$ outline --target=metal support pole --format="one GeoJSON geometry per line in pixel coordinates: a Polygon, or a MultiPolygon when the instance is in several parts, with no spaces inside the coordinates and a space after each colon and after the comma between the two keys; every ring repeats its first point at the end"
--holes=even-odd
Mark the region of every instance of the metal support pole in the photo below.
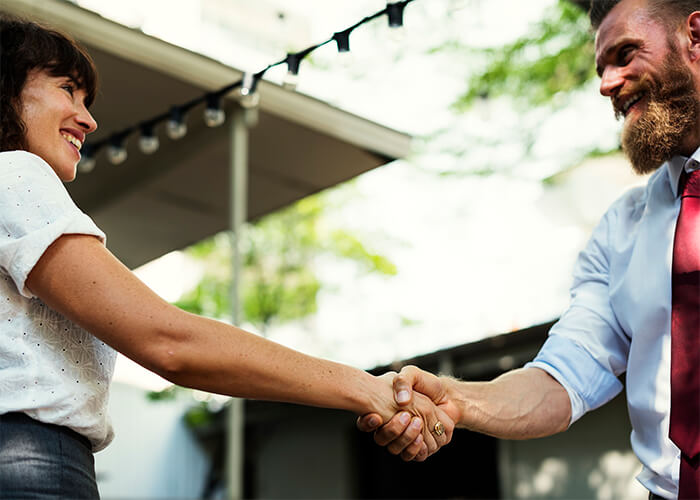
{"type": "MultiPolygon", "coordinates": [[[[246,119],[246,110],[236,106],[230,125],[230,210],[231,238],[233,253],[232,260],[231,315],[233,324],[238,325],[241,320],[240,290],[241,282],[241,266],[242,262],[240,246],[247,216],[248,166],[248,127],[246,119]]],[[[228,498],[232,500],[241,500],[243,496],[244,436],[244,399],[233,398],[228,412],[227,433],[227,461],[226,465],[228,498]]]]}

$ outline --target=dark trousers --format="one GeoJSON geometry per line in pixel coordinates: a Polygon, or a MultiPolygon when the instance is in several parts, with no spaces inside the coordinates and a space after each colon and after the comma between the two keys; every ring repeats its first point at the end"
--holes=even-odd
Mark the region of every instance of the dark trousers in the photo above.
{"type": "Polygon", "coordinates": [[[83,436],[65,427],[39,422],[22,413],[7,413],[0,416],[0,499],[19,499],[23,498],[42,499],[70,498],[72,499],[99,498],[95,477],[94,460],[89,441],[83,436]]]}

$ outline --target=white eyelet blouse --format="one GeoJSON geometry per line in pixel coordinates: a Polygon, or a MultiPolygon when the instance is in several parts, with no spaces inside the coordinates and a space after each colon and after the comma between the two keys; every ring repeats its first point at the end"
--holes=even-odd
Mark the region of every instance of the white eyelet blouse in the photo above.
{"type": "Polygon", "coordinates": [[[25,282],[31,270],[48,247],[63,234],[83,234],[97,236],[104,243],[105,235],[90,218],[76,207],[60,179],[48,164],[39,157],[25,151],[0,152],[0,414],[18,411],[40,421],[68,427],[89,438],[95,452],[105,447],[113,439],[113,430],[107,413],[108,391],[117,353],[100,340],[47,306],[27,289],[25,282]]]}

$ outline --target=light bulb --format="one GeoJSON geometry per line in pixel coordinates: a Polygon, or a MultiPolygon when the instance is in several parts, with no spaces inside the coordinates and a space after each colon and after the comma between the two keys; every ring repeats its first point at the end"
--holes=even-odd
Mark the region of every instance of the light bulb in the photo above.
{"type": "Polygon", "coordinates": [[[204,111],[204,120],[205,124],[209,127],[215,127],[219,126],[224,123],[225,119],[225,113],[222,109],[218,109],[206,108],[204,111]]]}
{"type": "Polygon", "coordinates": [[[140,150],[145,154],[153,154],[159,149],[159,140],[157,136],[154,132],[154,123],[150,122],[141,124],[140,135],[138,143],[140,150]]]}
{"type": "Polygon", "coordinates": [[[141,151],[145,154],[153,154],[158,150],[159,146],[159,140],[157,136],[153,135],[141,135],[139,139],[139,147],[141,151]]]}
{"type": "Polygon", "coordinates": [[[224,123],[225,119],[225,112],[221,108],[221,98],[216,95],[207,95],[207,104],[204,113],[204,122],[209,127],[217,127],[224,123]]]}
{"type": "Polygon", "coordinates": [[[122,164],[127,158],[127,152],[125,148],[122,144],[115,144],[117,143],[109,145],[106,152],[108,160],[113,164],[116,165],[122,164]]]}
{"type": "Polygon", "coordinates": [[[251,73],[244,73],[241,85],[237,90],[237,92],[239,103],[243,108],[250,109],[258,106],[260,97],[256,90],[258,81],[255,75],[251,73]]]}
{"type": "Polygon", "coordinates": [[[171,140],[178,140],[185,136],[187,132],[187,126],[184,120],[184,115],[182,111],[179,107],[175,106],[170,110],[170,117],[166,123],[166,133],[171,140]]]}
{"type": "Polygon", "coordinates": [[[292,90],[296,89],[297,85],[298,85],[299,79],[298,73],[293,73],[291,70],[286,73],[282,84],[285,89],[292,90]]]}
{"type": "Polygon", "coordinates": [[[406,35],[406,29],[402,24],[401,26],[393,27],[389,30],[389,36],[393,43],[397,44],[401,44],[405,41],[406,35]]]}
{"type": "Polygon", "coordinates": [[[166,133],[170,139],[175,140],[180,139],[186,135],[187,131],[187,126],[184,122],[176,121],[171,119],[166,122],[166,133]]]}
{"type": "Polygon", "coordinates": [[[93,171],[96,165],[96,160],[92,155],[83,154],[78,164],[77,168],[80,173],[89,173],[93,171]]]}
{"type": "Polygon", "coordinates": [[[248,109],[254,108],[259,105],[260,97],[257,92],[249,93],[248,94],[242,95],[239,100],[241,107],[248,109]]]}

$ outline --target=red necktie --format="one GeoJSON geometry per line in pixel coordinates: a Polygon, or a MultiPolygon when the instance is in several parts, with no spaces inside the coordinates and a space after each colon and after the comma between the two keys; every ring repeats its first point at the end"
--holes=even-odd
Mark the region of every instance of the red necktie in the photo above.
{"type": "Polygon", "coordinates": [[[671,407],[669,436],[681,451],[679,499],[700,499],[700,275],[700,169],[687,176],[683,173],[685,184],[682,191],[680,213],[678,218],[674,242],[672,277],[671,369],[671,407]]]}

